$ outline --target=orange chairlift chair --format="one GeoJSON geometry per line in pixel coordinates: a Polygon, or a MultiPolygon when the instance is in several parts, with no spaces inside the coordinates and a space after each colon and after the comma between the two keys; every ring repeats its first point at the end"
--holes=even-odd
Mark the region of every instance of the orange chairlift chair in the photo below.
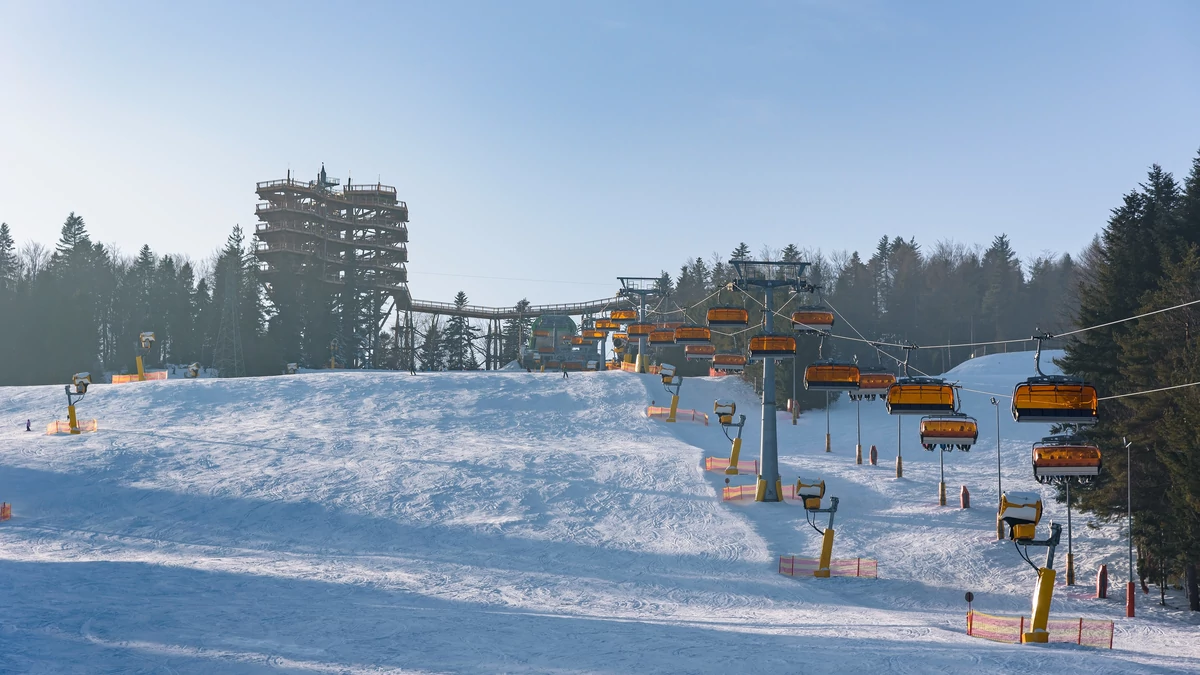
{"type": "Polygon", "coordinates": [[[722,353],[713,354],[712,361],[713,359],[712,368],[715,370],[738,372],[744,370],[748,360],[746,356],[740,354],[722,353]]]}
{"type": "Polygon", "coordinates": [[[1032,458],[1035,479],[1040,483],[1046,484],[1074,478],[1086,483],[1095,480],[1101,469],[1101,450],[1095,445],[1087,442],[1081,437],[1071,433],[1045,437],[1033,445],[1032,458]]]}
{"type": "Polygon", "coordinates": [[[711,342],[711,330],[706,326],[684,325],[674,329],[673,337],[675,344],[692,345],[709,345],[711,342]]]}
{"type": "Polygon", "coordinates": [[[712,361],[716,353],[716,346],[709,344],[687,344],[685,347],[685,357],[689,360],[705,360],[712,361]]]}
{"type": "Polygon", "coordinates": [[[858,390],[860,385],[860,370],[858,365],[850,362],[841,362],[831,359],[817,360],[805,368],[804,377],[804,388],[811,390],[844,391],[854,392],[858,390]]]}
{"type": "Polygon", "coordinates": [[[1011,411],[1015,421],[1020,423],[1083,424],[1093,424],[1097,421],[1098,399],[1096,387],[1079,379],[1058,375],[1044,375],[1040,369],[1040,354],[1042,341],[1054,337],[1048,334],[1033,336],[1037,343],[1035,354],[1035,369],[1038,374],[1015,386],[1011,411]]]}
{"type": "Polygon", "coordinates": [[[829,334],[834,324],[834,313],[824,306],[810,306],[808,307],[801,307],[792,313],[791,319],[794,332],[802,334],[829,334]]]}
{"type": "Polygon", "coordinates": [[[795,337],[769,334],[760,334],[751,338],[749,342],[749,360],[761,360],[769,358],[780,359],[794,358],[796,354],[796,342],[795,337]]]}
{"type": "Polygon", "coordinates": [[[649,336],[654,332],[655,326],[653,323],[643,322],[628,323],[626,332],[631,337],[645,337],[649,336]]]}
{"type": "Polygon", "coordinates": [[[656,328],[649,334],[648,339],[649,343],[654,346],[672,346],[675,342],[675,330],[659,329],[656,328]]]}
{"type": "Polygon", "coordinates": [[[882,366],[859,366],[859,385],[857,391],[850,394],[851,400],[874,400],[878,397],[885,397],[889,389],[896,381],[895,375],[882,366]]]}
{"type": "Polygon", "coordinates": [[[930,416],[922,418],[920,425],[920,442],[925,449],[931,451],[940,446],[944,449],[956,449],[969,452],[970,447],[978,441],[978,427],[977,420],[964,414],[949,415],[930,416]]]}
{"type": "Polygon", "coordinates": [[[922,376],[909,376],[908,358],[911,351],[916,346],[905,346],[906,356],[903,364],[905,376],[897,379],[888,389],[886,403],[889,414],[896,415],[939,415],[952,414],[958,412],[958,400],[954,386],[941,378],[922,376]]]}

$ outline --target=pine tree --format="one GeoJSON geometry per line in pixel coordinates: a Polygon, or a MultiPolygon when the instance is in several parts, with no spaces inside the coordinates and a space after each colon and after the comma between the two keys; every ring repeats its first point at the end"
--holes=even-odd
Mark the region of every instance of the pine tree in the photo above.
{"type": "Polygon", "coordinates": [[[801,262],[802,258],[800,250],[793,244],[789,244],[782,250],[780,258],[782,262],[792,263],[801,262]]]}
{"type": "Polygon", "coordinates": [[[0,223],[0,293],[15,292],[16,287],[19,276],[18,260],[13,239],[7,223],[0,223]]]}
{"type": "MultiPolygon", "coordinates": [[[[444,350],[446,357],[446,366],[448,370],[471,370],[478,369],[479,365],[473,351],[473,341],[479,337],[480,333],[479,329],[471,325],[467,317],[456,315],[448,319],[443,334],[444,350]]],[[[453,301],[457,309],[461,309],[467,305],[468,301],[466,294],[460,290],[453,301]]]]}
{"type": "Polygon", "coordinates": [[[748,246],[745,242],[741,242],[730,255],[730,261],[741,260],[749,260],[750,256],[750,250],[748,246]]]}
{"type": "MultiPolygon", "coordinates": [[[[503,338],[501,354],[501,363],[506,364],[519,359],[521,354],[521,346],[529,339],[532,323],[532,318],[521,317],[505,320],[503,328],[503,338]]],[[[528,311],[531,304],[527,299],[523,298],[514,306],[518,313],[528,311]]]]}

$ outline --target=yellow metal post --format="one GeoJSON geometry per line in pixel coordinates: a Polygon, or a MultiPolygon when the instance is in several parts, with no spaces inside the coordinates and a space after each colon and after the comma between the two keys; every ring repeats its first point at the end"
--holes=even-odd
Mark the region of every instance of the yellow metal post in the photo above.
{"type": "Polygon", "coordinates": [[[74,405],[68,405],[68,411],[69,425],[71,434],[80,434],[81,431],[78,424],[75,407],[74,405]]]}
{"type": "Polygon", "coordinates": [[[739,436],[733,440],[732,449],[728,467],[726,468],[725,473],[729,475],[736,475],[739,473],[738,466],[742,438],[739,436]]]}
{"type": "Polygon", "coordinates": [[[946,506],[946,490],[944,482],[939,482],[939,506],[946,506]]]}
{"type": "Polygon", "coordinates": [[[1073,554],[1069,552],[1066,556],[1066,579],[1067,585],[1074,585],[1075,580],[1073,554]]]}
{"type": "Polygon", "coordinates": [[[902,458],[898,455],[896,459],[896,465],[895,478],[903,478],[903,473],[902,458]]]}
{"type": "Polygon", "coordinates": [[[145,374],[144,369],[143,358],[140,354],[135,357],[137,369],[138,377],[139,382],[145,381],[145,374]]]}
{"type": "Polygon", "coordinates": [[[635,373],[643,373],[647,372],[646,369],[645,356],[641,353],[636,354],[635,369],[635,373]]]}
{"type": "Polygon", "coordinates": [[[1043,568],[1039,569],[1039,577],[1034,591],[1031,622],[1031,630],[1022,635],[1022,643],[1044,643],[1048,642],[1047,626],[1056,573],[1054,569],[1043,568]]]}
{"type": "Polygon", "coordinates": [[[1002,519],[999,510],[996,516],[996,528],[997,540],[1002,540],[1005,538],[1004,523],[1002,519]]]}
{"type": "Polygon", "coordinates": [[[832,550],[834,540],[835,532],[832,528],[828,528],[824,532],[818,567],[814,574],[815,577],[827,578],[830,577],[830,570],[832,550]]]}
{"type": "Polygon", "coordinates": [[[672,423],[676,422],[676,416],[679,399],[679,395],[672,395],[671,403],[670,408],[669,415],[666,421],[672,423]]]}
{"type": "Polygon", "coordinates": [[[760,477],[757,481],[755,501],[764,501],[765,494],[767,485],[766,480],[760,477]]]}

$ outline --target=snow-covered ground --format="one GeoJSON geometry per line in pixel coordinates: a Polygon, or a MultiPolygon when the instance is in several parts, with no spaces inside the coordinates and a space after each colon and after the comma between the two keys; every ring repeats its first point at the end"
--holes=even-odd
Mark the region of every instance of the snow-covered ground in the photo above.
{"type": "MultiPolygon", "coordinates": [[[[964,410],[980,419],[980,445],[945,457],[952,507],[937,507],[937,454],[919,448],[914,417],[904,421],[905,479],[893,478],[897,424],[878,402],[861,404],[863,444],[879,446],[880,466],[854,465],[856,403],[841,400],[832,407],[834,453],[823,453],[824,412],[805,413],[796,427],[780,419],[781,466],[785,479],[820,474],[840,501],[835,557],[877,557],[880,579],[794,579],[776,574],[777,555],[816,552],[819,540],[794,504],[721,503],[723,475],[702,471],[703,456],[728,456],[728,444],[719,427],[647,420],[643,406],[668,398],[656,377],[622,373],[457,373],[421,374],[340,372],[235,380],[207,379],[95,386],[79,406],[81,418],[99,418],[101,431],[77,438],[23,433],[26,417],[39,426],[65,414],[62,386],[0,389],[0,499],[14,503],[14,518],[0,525],[0,672],[86,673],[431,672],[917,672],[1178,673],[1200,671],[1200,620],[1139,597],[1139,618],[1123,619],[1124,547],[1120,528],[1075,519],[1075,555],[1081,586],[1057,589],[1052,615],[1116,619],[1115,649],[997,644],[965,636],[963,591],[975,591],[977,610],[1027,614],[1034,577],[1009,543],[995,541],[995,412],[984,394],[966,393],[964,410]],[[1095,569],[1107,561],[1117,592],[1107,601],[1089,599],[1095,569]],[[975,509],[957,509],[957,487],[968,484],[975,509]]],[[[1065,522],[1065,513],[1032,478],[1027,454],[1044,427],[1014,424],[1002,400],[1004,483],[1008,489],[1041,490],[1051,519],[1065,522]]],[[[681,405],[707,411],[715,398],[733,398],[749,417],[743,458],[758,455],[757,405],[749,388],[732,378],[688,378],[681,405]]],[[[1030,353],[977,358],[949,374],[968,388],[1005,394],[1032,369],[1030,353]]]]}

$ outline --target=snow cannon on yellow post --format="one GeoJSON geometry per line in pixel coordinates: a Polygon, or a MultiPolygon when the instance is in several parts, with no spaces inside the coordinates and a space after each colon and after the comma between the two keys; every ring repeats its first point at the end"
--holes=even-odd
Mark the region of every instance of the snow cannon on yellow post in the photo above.
{"type": "Polygon", "coordinates": [[[830,497],[830,507],[821,509],[821,500],[825,492],[825,484],[822,479],[800,477],[797,481],[795,492],[797,499],[803,500],[807,521],[813,529],[822,535],[822,545],[817,569],[813,573],[814,577],[827,578],[831,576],[831,570],[832,550],[835,534],[833,527],[835,514],[838,508],[839,498],[835,497],[830,497]],[[823,530],[816,525],[816,516],[820,513],[829,513],[828,526],[823,530]]]}
{"type": "Polygon", "coordinates": [[[824,479],[799,477],[796,485],[795,492],[796,498],[802,500],[806,509],[819,509],[823,497],[825,493],[825,484],[824,479]]]}
{"type": "Polygon", "coordinates": [[[146,381],[143,358],[153,347],[155,340],[155,334],[152,332],[143,332],[139,334],[139,344],[142,351],[135,357],[139,382],[146,381]]]}
{"type": "Polygon", "coordinates": [[[1000,514],[1001,520],[1010,527],[1010,540],[1019,541],[1032,540],[1036,535],[1036,527],[1042,515],[1043,507],[1040,495],[1034,492],[1012,492],[1006,491],[1001,495],[1000,514]]]}
{"type": "Polygon", "coordinates": [[[90,373],[86,372],[74,374],[72,384],[63,386],[68,400],[68,420],[66,424],[56,419],[47,428],[47,435],[66,433],[76,435],[86,432],[95,432],[99,426],[95,419],[80,424],[78,420],[75,405],[84,397],[91,383],[90,373]]]}
{"type": "Polygon", "coordinates": [[[742,438],[742,433],[746,419],[744,414],[738,415],[735,423],[736,406],[735,402],[727,400],[715,400],[714,405],[714,412],[723,431],[732,444],[731,453],[728,466],[724,472],[729,475],[739,475],[738,465],[742,438]],[[736,435],[731,437],[729,429],[736,429],[736,435]]]}
{"type": "Polygon", "coordinates": [[[1036,568],[1030,559],[1028,547],[1047,547],[1047,558],[1044,566],[1037,569],[1038,576],[1033,594],[1030,630],[1022,634],[1022,643],[1047,643],[1049,637],[1047,626],[1056,573],[1054,569],[1054,554],[1061,535],[1061,526],[1051,522],[1051,535],[1045,540],[1036,540],[1036,528],[1042,514],[1042,502],[1039,494],[1030,492],[1004,492],[1001,497],[1000,518],[1010,526],[1010,536],[1023,559],[1036,568]]]}
{"type": "Polygon", "coordinates": [[[669,415],[665,421],[671,423],[675,423],[679,400],[679,392],[681,388],[682,380],[682,376],[677,374],[676,367],[671,364],[664,363],[659,366],[659,373],[661,377],[664,389],[672,395],[669,415]]]}
{"type": "Polygon", "coordinates": [[[198,377],[200,372],[201,367],[199,362],[195,362],[188,365],[185,372],[185,378],[189,378],[193,379],[198,377]]]}

